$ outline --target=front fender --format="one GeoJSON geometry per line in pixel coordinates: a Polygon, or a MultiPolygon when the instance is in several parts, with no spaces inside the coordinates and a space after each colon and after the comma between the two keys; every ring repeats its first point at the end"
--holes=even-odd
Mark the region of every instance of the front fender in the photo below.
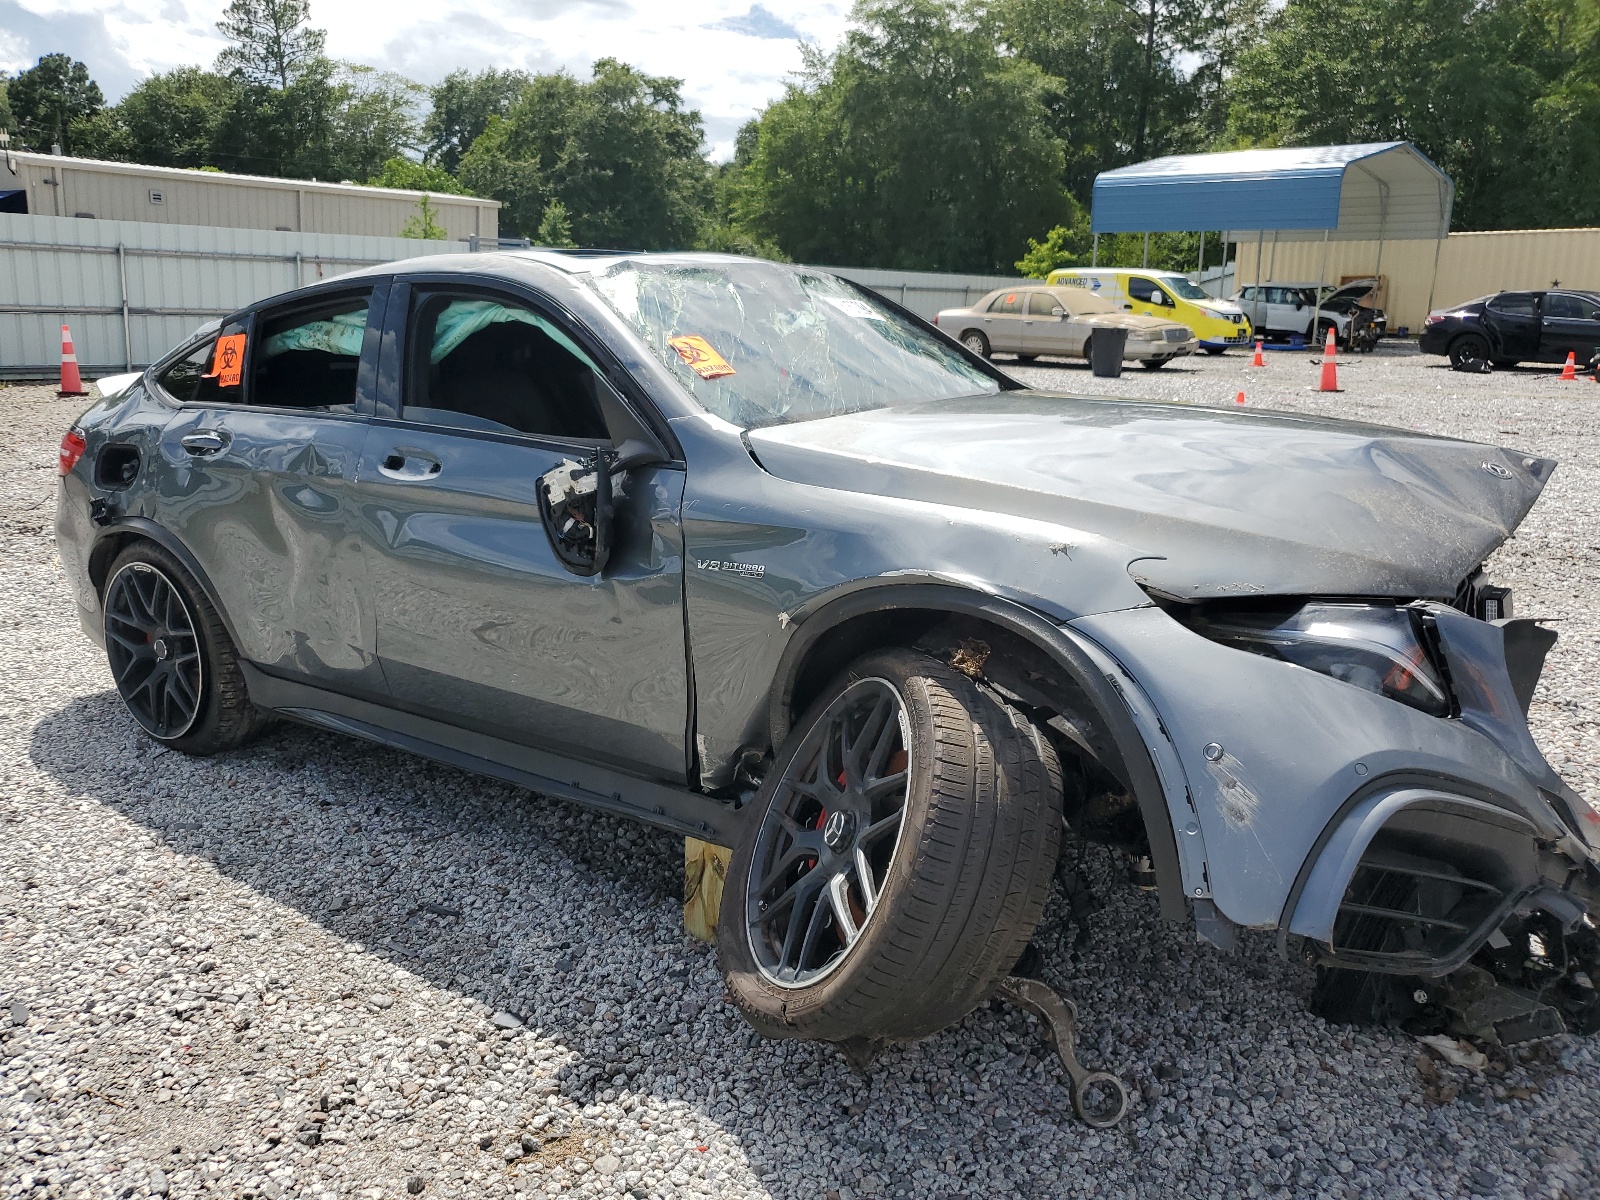
{"type": "Polygon", "coordinates": [[[1433,717],[1376,694],[1303,668],[1210,642],[1154,607],[1083,617],[1069,624],[1137,682],[1171,744],[1182,778],[1166,778],[1168,810],[1180,814],[1191,801],[1198,832],[1190,835],[1202,854],[1183,857],[1185,894],[1212,898],[1221,914],[1238,925],[1268,930],[1290,920],[1289,902],[1309,861],[1352,797],[1380,779],[1399,777],[1452,794],[1473,797],[1513,813],[1553,842],[1568,833],[1539,788],[1549,777],[1530,773],[1523,746],[1500,741],[1486,723],[1433,717]]]}
{"type": "Polygon", "coordinates": [[[963,587],[917,579],[880,580],[875,587],[853,588],[805,610],[781,656],[772,687],[770,719],[773,746],[779,745],[792,727],[795,686],[807,657],[827,633],[856,618],[875,612],[920,610],[967,616],[991,623],[1026,640],[1081,687],[1116,746],[1146,827],[1164,919],[1179,921],[1186,919],[1185,884],[1180,868],[1174,816],[1187,822],[1192,815],[1171,810],[1171,796],[1182,793],[1179,770],[1168,745],[1150,741],[1160,722],[1140,721],[1141,704],[1130,692],[1136,690],[1092,642],[1013,601],[963,587]]]}

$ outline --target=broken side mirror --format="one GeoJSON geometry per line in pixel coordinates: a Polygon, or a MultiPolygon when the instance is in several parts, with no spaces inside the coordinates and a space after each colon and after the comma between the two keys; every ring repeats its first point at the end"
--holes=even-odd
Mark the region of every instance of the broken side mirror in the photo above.
{"type": "Polygon", "coordinates": [[[634,468],[662,460],[661,454],[654,448],[630,439],[617,448],[597,448],[592,456],[584,460],[564,459],[538,479],[536,487],[539,511],[554,553],[563,566],[576,575],[588,577],[600,574],[608,563],[613,545],[615,478],[634,468]]]}

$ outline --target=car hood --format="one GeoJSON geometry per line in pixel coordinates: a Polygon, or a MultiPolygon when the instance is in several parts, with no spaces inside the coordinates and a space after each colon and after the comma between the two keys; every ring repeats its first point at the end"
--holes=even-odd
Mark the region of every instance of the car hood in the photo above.
{"type": "Polygon", "coordinates": [[[902,404],[892,408],[749,431],[748,443],[764,470],[795,482],[993,512],[1001,532],[1007,515],[1039,519],[1127,546],[1133,576],[1166,595],[1195,599],[1257,594],[1316,594],[1451,598],[1460,582],[1509,536],[1540,494],[1556,463],[1515,451],[1379,426],[1270,411],[1244,411],[1022,391],[999,395],[902,404]]]}
{"type": "Polygon", "coordinates": [[[1191,301],[1194,305],[1211,315],[1225,318],[1237,315],[1242,315],[1243,310],[1236,303],[1226,300],[1211,299],[1203,301],[1191,301]]]}

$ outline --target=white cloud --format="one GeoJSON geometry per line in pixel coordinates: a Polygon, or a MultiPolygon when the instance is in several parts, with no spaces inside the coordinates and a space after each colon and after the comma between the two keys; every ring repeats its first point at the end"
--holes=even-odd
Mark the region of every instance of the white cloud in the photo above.
{"type": "MultiPolygon", "coordinates": [[[[615,57],[651,74],[682,78],[685,101],[702,112],[713,158],[729,158],[737,128],[777,96],[802,63],[796,35],[825,48],[837,45],[847,23],[848,3],[836,0],[802,6],[777,0],[706,0],[689,8],[641,0],[506,0],[490,10],[474,0],[387,0],[382,4],[312,0],[312,22],[328,32],[327,51],[334,57],[401,72],[428,85],[454,70],[517,67],[532,71],[567,70],[583,79],[596,58],[615,57]]],[[[209,65],[224,44],[214,27],[226,0],[0,0],[0,68],[19,69],[45,53],[62,49],[85,61],[112,101],[150,73],[185,64],[209,65]]]]}

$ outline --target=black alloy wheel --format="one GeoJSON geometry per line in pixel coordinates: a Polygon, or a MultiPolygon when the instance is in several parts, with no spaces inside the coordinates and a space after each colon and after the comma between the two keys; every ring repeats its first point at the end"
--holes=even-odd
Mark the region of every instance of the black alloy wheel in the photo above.
{"type": "Polygon", "coordinates": [[[1483,362],[1490,359],[1490,350],[1487,340],[1478,333],[1463,333],[1454,338],[1448,348],[1448,356],[1452,367],[1458,367],[1463,363],[1469,361],[1483,362]]]}
{"type": "Polygon", "coordinates": [[[910,775],[910,737],[904,700],[887,679],[867,678],[854,681],[829,705],[789,764],[757,837],[744,900],[751,955],[764,978],[780,988],[808,987],[836,970],[857,943],[878,905],[904,824],[910,775]]]}
{"type": "Polygon", "coordinates": [[[123,566],[107,586],[104,603],[104,626],[109,663],[119,694],[137,721],[153,736],[166,742],[181,737],[191,729],[199,714],[204,684],[204,664],[195,622],[182,593],[167,575],[151,564],[134,561],[123,566]]]}

